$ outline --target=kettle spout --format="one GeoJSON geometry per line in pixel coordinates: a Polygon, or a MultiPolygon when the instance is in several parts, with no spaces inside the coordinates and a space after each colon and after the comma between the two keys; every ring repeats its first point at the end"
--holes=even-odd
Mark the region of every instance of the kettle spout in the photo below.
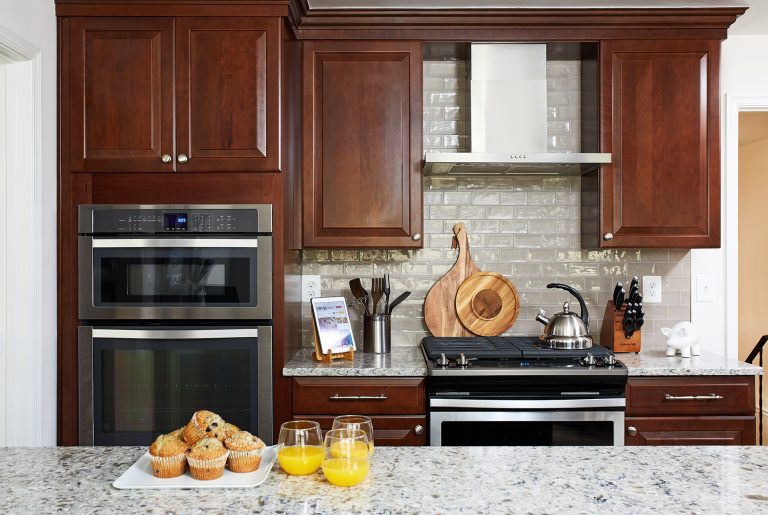
{"type": "Polygon", "coordinates": [[[544,325],[548,325],[550,323],[550,319],[547,317],[545,312],[543,309],[539,308],[537,316],[535,318],[536,320],[544,325]]]}

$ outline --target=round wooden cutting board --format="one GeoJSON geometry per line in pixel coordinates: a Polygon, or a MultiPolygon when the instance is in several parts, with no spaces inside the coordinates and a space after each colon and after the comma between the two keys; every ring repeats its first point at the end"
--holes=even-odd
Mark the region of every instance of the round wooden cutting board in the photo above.
{"type": "Polygon", "coordinates": [[[468,277],[459,287],[456,296],[456,311],[461,324],[471,333],[482,336],[495,336],[501,334],[512,326],[518,315],[520,307],[520,302],[518,294],[513,284],[502,275],[494,272],[477,272],[468,277]]]}
{"type": "Polygon", "coordinates": [[[425,299],[424,306],[424,316],[426,325],[433,336],[447,337],[452,336],[472,336],[458,320],[455,308],[455,302],[457,290],[464,280],[479,269],[472,260],[469,248],[467,231],[463,223],[458,223],[452,228],[455,235],[454,242],[459,251],[456,263],[449,271],[432,286],[425,299]]]}

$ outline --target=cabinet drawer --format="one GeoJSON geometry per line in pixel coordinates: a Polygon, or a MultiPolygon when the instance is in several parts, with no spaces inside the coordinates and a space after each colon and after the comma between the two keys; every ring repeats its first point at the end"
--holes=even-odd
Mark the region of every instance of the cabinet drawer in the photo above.
{"type": "MultiPolygon", "coordinates": [[[[425,446],[427,441],[426,427],[427,429],[426,416],[371,416],[374,429],[375,446],[425,446]]],[[[333,416],[315,415],[294,415],[294,419],[307,419],[319,422],[321,427],[324,432],[332,428],[333,416]]]]}
{"type": "Polygon", "coordinates": [[[423,379],[406,379],[394,378],[390,379],[348,378],[339,379],[331,378],[295,378],[293,386],[293,412],[305,414],[329,414],[333,415],[352,414],[378,415],[383,414],[406,415],[425,415],[425,392],[423,379]]]}
{"type": "Polygon", "coordinates": [[[625,445],[754,445],[756,441],[755,416],[738,416],[736,417],[626,417],[625,422],[625,445]]]}
{"type": "Polygon", "coordinates": [[[722,415],[735,414],[754,415],[755,391],[754,377],[702,376],[704,377],[692,376],[690,377],[630,378],[627,388],[627,415],[722,415]]]}

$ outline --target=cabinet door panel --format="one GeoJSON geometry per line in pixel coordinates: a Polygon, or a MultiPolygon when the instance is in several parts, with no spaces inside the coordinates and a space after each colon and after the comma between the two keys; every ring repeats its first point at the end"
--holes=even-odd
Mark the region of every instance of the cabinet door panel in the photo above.
{"type": "Polygon", "coordinates": [[[755,421],[755,416],[745,416],[741,417],[625,417],[625,445],[754,445],[756,440],[755,421]]]}
{"type": "Polygon", "coordinates": [[[171,171],[174,164],[161,161],[162,154],[173,155],[173,21],[169,18],[73,18],[71,24],[70,80],[71,130],[70,137],[71,171],[171,171]]]}
{"type": "Polygon", "coordinates": [[[303,76],[304,84],[304,245],[310,247],[421,247],[420,239],[411,237],[421,231],[421,44],[410,42],[341,42],[325,41],[305,43],[303,76]]]}
{"type": "Polygon", "coordinates": [[[177,23],[177,148],[179,154],[185,154],[190,160],[177,164],[178,171],[277,171],[280,166],[279,139],[279,18],[178,18],[177,23]]]}
{"type": "Polygon", "coordinates": [[[704,41],[610,41],[601,46],[603,105],[603,148],[612,151],[612,165],[601,170],[601,232],[613,234],[613,240],[600,239],[600,245],[606,247],[704,247],[719,246],[719,182],[718,59],[720,42],[704,41]]]}

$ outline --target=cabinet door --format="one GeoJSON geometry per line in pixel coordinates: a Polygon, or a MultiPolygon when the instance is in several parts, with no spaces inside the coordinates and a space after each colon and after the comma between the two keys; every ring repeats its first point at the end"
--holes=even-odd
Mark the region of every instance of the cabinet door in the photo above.
{"type": "MultiPolygon", "coordinates": [[[[423,446],[427,444],[426,424],[426,416],[371,416],[372,423],[374,428],[374,442],[376,446],[423,446]]],[[[312,420],[317,421],[324,432],[332,428],[334,416],[308,414],[304,415],[294,414],[294,420],[312,420]]]]}
{"type": "Polygon", "coordinates": [[[280,170],[279,126],[280,18],[212,18],[196,17],[176,19],[176,66],[177,171],[228,171],[232,172],[275,171],[280,170]]]}
{"type": "Polygon", "coordinates": [[[601,44],[602,109],[602,147],[613,154],[612,165],[603,167],[600,176],[599,234],[585,235],[586,246],[619,247],[718,247],[720,242],[719,105],[718,97],[719,41],[609,41],[601,44]]]}
{"type": "Polygon", "coordinates": [[[625,417],[625,445],[756,445],[755,416],[743,416],[739,417],[625,417]]]}
{"type": "Polygon", "coordinates": [[[422,155],[422,63],[421,44],[417,42],[381,41],[323,41],[305,43],[303,58],[303,242],[306,247],[421,247],[422,205],[421,167],[422,155]]]}
{"type": "Polygon", "coordinates": [[[115,171],[170,171],[173,167],[170,157],[173,152],[173,20],[169,18],[148,18],[72,18],[70,31],[69,92],[62,91],[63,98],[68,99],[70,127],[70,166],[72,171],[100,172],[115,171]],[[164,154],[168,156],[165,163],[162,158],[164,154]]]}

